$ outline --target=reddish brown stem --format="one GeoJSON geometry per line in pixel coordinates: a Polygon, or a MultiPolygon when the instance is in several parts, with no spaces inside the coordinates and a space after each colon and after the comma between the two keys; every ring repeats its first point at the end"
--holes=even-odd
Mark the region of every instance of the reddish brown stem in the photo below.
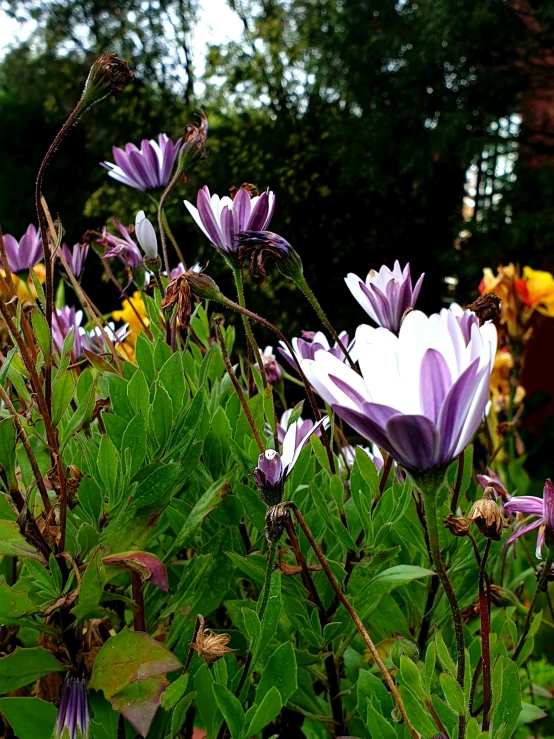
{"type": "Polygon", "coordinates": [[[144,632],[146,629],[145,618],[144,597],[142,587],[142,581],[139,573],[135,572],[131,572],[132,584],[132,598],[136,605],[136,608],[133,613],[133,620],[134,630],[144,632]]]}
{"type": "Polygon", "coordinates": [[[483,556],[481,560],[479,575],[479,603],[481,630],[482,654],[483,684],[483,714],[482,731],[485,732],[489,730],[489,714],[492,694],[491,689],[491,666],[490,643],[490,617],[487,590],[485,587],[485,582],[486,564],[492,540],[487,538],[487,540],[483,556]]]}

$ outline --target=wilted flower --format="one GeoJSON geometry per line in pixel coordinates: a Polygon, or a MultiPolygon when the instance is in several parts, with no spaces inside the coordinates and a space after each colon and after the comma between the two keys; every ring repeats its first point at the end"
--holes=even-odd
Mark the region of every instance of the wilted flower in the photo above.
{"type": "Polygon", "coordinates": [[[444,526],[449,530],[451,534],[457,537],[462,537],[468,534],[470,527],[470,522],[467,518],[456,517],[451,513],[443,519],[444,526]]]}
{"type": "MultiPolygon", "coordinates": [[[[278,383],[282,378],[282,370],[275,357],[272,346],[267,346],[261,354],[260,354],[267,380],[272,385],[278,383]]],[[[254,366],[259,370],[258,364],[254,366]]]]}
{"type": "Polygon", "coordinates": [[[515,496],[505,504],[505,509],[511,513],[529,514],[538,517],[536,521],[522,527],[506,541],[506,546],[510,544],[525,533],[539,527],[536,546],[536,557],[542,559],[542,546],[554,547],[554,487],[551,480],[547,479],[544,486],[542,499],[534,496],[515,496]]]}
{"type": "Polygon", "coordinates": [[[141,191],[164,187],[168,184],[176,158],[179,152],[182,138],[175,143],[164,133],[158,135],[158,143],[155,139],[142,141],[140,150],[132,143],[126,144],[124,150],[118,147],[112,147],[115,164],[105,161],[100,164],[108,170],[110,176],[122,183],[141,191]]]}
{"type": "Polygon", "coordinates": [[[81,100],[81,103],[86,106],[90,106],[110,95],[117,99],[128,81],[132,80],[134,76],[126,62],[124,62],[116,53],[109,53],[101,56],[93,63],[86,81],[81,100]]]}
{"type": "Polygon", "coordinates": [[[89,244],[81,245],[80,243],[76,243],[73,247],[72,252],[64,243],[61,248],[63,255],[68,264],[72,274],[78,279],[80,278],[84,270],[85,264],[89,249],[89,244]]]}
{"type": "Polygon", "coordinates": [[[90,724],[90,712],[85,681],[68,677],[63,684],[61,701],[55,727],[55,739],[88,739],[90,724]]]}
{"type": "Polygon", "coordinates": [[[116,257],[127,267],[131,270],[136,269],[143,261],[142,255],[137,245],[131,238],[126,228],[114,217],[114,222],[121,234],[123,238],[110,234],[104,225],[102,236],[97,243],[108,247],[102,258],[116,257]]]}
{"type": "Polygon", "coordinates": [[[423,282],[424,274],[420,276],[414,288],[412,284],[409,264],[402,270],[398,261],[395,261],[392,272],[387,266],[383,265],[378,272],[372,270],[368,273],[365,282],[355,274],[349,273],[345,279],[348,288],[367,314],[380,326],[398,334],[405,312],[414,308],[423,282]]]}
{"type": "Polygon", "coordinates": [[[523,267],[523,277],[515,281],[516,289],[523,303],[528,307],[550,317],[554,317],[554,276],[550,273],[545,271],[535,270],[528,266],[523,267]]]}
{"type": "Polygon", "coordinates": [[[527,317],[522,315],[522,303],[515,284],[521,279],[519,269],[520,268],[511,263],[505,267],[500,265],[495,276],[490,268],[484,268],[483,277],[479,286],[479,293],[484,294],[492,292],[498,296],[501,302],[500,306],[501,314],[500,322],[506,326],[510,335],[514,337],[518,334],[518,321],[525,323],[527,317]]]}
{"type": "Polygon", "coordinates": [[[177,317],[182,329],[188,329],[192,310],[192,294],[203,299],[217,299],[221,294],[215,282],[208,275],[204,274],[202,268],[197,264],[185,272],[180,273],[169,282],[161,304],[162,309],[170,308],[177,304],[177,317]]]}
{"type": "MultiPolygon", "coordinates": [[[[42,242],[40,233],[33,224],[30,224],[25,233],[18,242],[10,233],[3,236],[5,249],[9,267],[12,273],[16,273],[29,270],[43,259],[43,255],[42,242]]],[[[0,258],[0,267],[2,263],[0,258]]]]}
{"type": "Polygon", "coordinates": [[[500,540],[503,530],[507,525],[503,517],[500,509],[495,501],[496,493],[492,487],[488,487],[484,489],[483,498],[477,501],[473,504],[469,514],[467,520],[474,523],[482,534],[486,537],[495,540],[500,540]]]}
{"type": "Polygon", "coordinates": [[[249,191],[242,186],[236,193],[234,199],[227,196],[220,198],[217,194],[211,195],[207,185],[198,191],[196,208],[188,201],[183,201],[186,207],[199,227],[214,246],[225,255],[235,255],[239,249],[235,239],[239,232],[247,230],[264,230],[270,223],[275,205],[275,195],[269,189],[260,195],[251,197],[249,191]]]}
{"type": "Polygon", "coordinates": [[[260,230],[244,230],[236,236],[239,249],[239,263],[241,267],[245,259],[250,259],[250,271],[253,276],[261,276],[263,286],[267,276],[265,265],[268,258],[273,258],[278,269],[284,276],[298,284],[303,284],[303,266],[299,255],[286,239],[272,232],[260,230]],[[257,266],[258,275],[254,272],[257,266]]]}
{"type": "Polygon", "coordinates": [[[509,501],[511,497],[495,472],[491,468],[487,467],[486,474],[477,474],[477,478],[480,484],[483,489],[489,487],[493,489],[496,496],[501,498],[505,502],[509,501]]]}
{"type": "Polygon", "coordinates": [[[141,210],[137,213],[135,223],[135,233],[140,246],[148,259],[152,261],[156,260],[158,256],[158,246],[156,234],[153,226],[150,220],[145,215],[144,211],[141,210]]]}
{"type": "Polygon", "coordinates": [[[376,443],[410,472],[421,472],[441,468],[457,457],[470,441],[481,422],[488,397],[489,378],[496,345],[496,331],[492,322],[479,327],[476,316],[470,325],[450,310],[428,317],[418,311],[412,311],[405,318],[398,336],[385,329],[361,325],[356,332],[356,350],[361,376],[327,351],[317,351],[313,360],[302,360],[301,364],[307,378],[322,398],[331,405],[337,414],[367,439],[376,443]]]}
{"type": "Polygon", "coordinates": [[[205,147],[208,133],[208,120],[201,111],[197,116],[199,120],[199,124],[187,124],[185,131],[184,142],[179,152],[179,171],[184,172],[198,162],[206,158],[208,153],[205,147]]]}
{"type": "Polygon", "coordinates": [[[259,456],[258,465],[253,472],[262,499],[267,505],[274,506],[281,502],[283,494],[284,485],[294,466],[302,450],[308,442],[311,435],[321,427],[329,424],[329,419],[325,416],[307,430],[302,419],[298,419],[288,426],[282,445],[282,456],[275,450],[267,450],[259,456]]]}
{"type": "Polygon", "coordinates": [[[474,313],[475,313],[481,321],[494,320],[501,316],[501,302],[499,298],[495,293],[489,292],[481,295],[467,307],[474,313]]]}
{"type": "Polygon", "coordinates": [[[227,646],[231,637],[227,634],[216,634],[210,629],[204,629],[205,622],[202,616],[198,614],[199,626],[195,641],[189,645],[192,649],[196,650],[203,661],[210,665],[221,658],[227,653],[235,651],[227,646]]]}
{"type": "MultiPolygon", "coordinates": [[[[309,332],[303,331],[301,338],[295,337],[290,341],[297,359],[314,359],[316,351],[320,350],[328,352],[344,362],[346,358],[338,343],[331,347],[326,336],[321,331],[315,332],[309,332]]],[[[297,368],[289,349],[285,343],[281,341],[279,351],[292,367],[297,371],[297,368]]],[[[349,343],[349,337],[347,332],[344,331],[339,334],[339,338],[351,356],[355,345],[355,340],[349,343]]]]}

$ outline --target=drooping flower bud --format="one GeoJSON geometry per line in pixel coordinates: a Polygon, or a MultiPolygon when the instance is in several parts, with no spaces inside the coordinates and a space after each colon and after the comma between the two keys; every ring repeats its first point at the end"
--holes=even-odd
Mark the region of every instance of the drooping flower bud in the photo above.
{"type": "Polygon", "coordinates": [[[443,519],[444,526],[449,530],[451,534],[457,537],[462,537],[467,535],[469,531],[470,527],[470,523],[467,519],[463,518],[458,518],[453,515],[454,514],[450,514],[443,519]]]}
{"type": "Polygon", "coordinates": [[[500,540],[503,530],[507,525],[495,500],[495,490],[491,487],[487,487],[484,491],[482,499],[475,502],[472,507],[468,516],[468,521],[473,521],[481,533],[486,537],[495,540],[500,540]]]}
{"type": "Polygon", "coordinates": [[[67,678],[63,684],[61,701],[55,727],[54,739],[89,739],[90,713],[85,680],[67,678]]]}
{"type": "Polygon", "coordinates": [[[419,659],[420,653],[417,644],[401,635],[397,635],[395,641],[390,650],[390,656],[394,665],[399,669],[400,667],[401,656],[404,656],[415,662],[419,659]]]}
{"type": "Polygon", "coordinates": [[[88,107],[100,101],[111,94],[114,98],[118,98],[127,82],[135,77],[126,63],[116,54],[111,53],[102,55],[93,63],[86,81],[81,100],[84,107],[88,107]]]}
{"type": "Polygon", "coordinates": [[[259,455],[258,465],[253,472],[258,488],[261,499],[268,505],[273,506],[282,501],[284,479],[283,481],[283,468],[281,457],[277,451],[270,449],[259,455]]]}
{"type": "Polygon", "coordinates": [[[222,296],[221,291],[213,279],[202,271],[189,270],[189,281],[192,293],[201,299],[219,301],[222,296]]]}
{"type": "Polygon", "coordinates": [[[204,628],[205,622],[202,616],[198,614],[199,626],[195,641],[188,646],[197,651],[202,660],[209,665],[220,659],[227,653],[236,651],[226,646],[229,642],[231,637],[227,634],[216,634],[210,629],[204,628]]]}
{"type": "Polygon", "coordinates": [[[188,170],[195,164],[204,159],[208,156],[208,152],[205,147],[208,133],[208,121],[202,110],[197,115],[199,121],[198,125],[194,124],[188,124],[185,128],[184,140],[178,155],[178,171],[182,173],[188,170]]]}

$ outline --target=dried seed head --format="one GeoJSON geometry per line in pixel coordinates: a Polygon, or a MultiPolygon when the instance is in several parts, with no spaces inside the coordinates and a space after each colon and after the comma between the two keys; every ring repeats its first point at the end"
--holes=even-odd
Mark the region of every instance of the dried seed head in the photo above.
{"type": "Polygon", "coordinates": [[[205,159],[208,155],[206,148],[206,144],[208,132],[208,120],[202,111],[197,112],[198,124],[188,124],[185,129],[184,141],[179,152],[178,167],[178,172],[183,172],[189,169],[195,164],[205,159]]]}
{"type": "Polygon", "coordinates": [[[390,657],[395,667],[400,668],[401,656],[405,656],[413,661],[417,661],[420,656],[419,648],[415,643],[401,635],[397,635],[395,641],[390,650],[390,657]]]}
{"type": "Polygon", "coordinates": [[[458,537],[462,537],[467,535],[469,531],[470,527],[470,523],[467,519],[463,518],[456,518],[452,513],[443,519],[444,526],[449,530],[451,534],[458,537]]]}
{"type": "Polygon", "coordinates": [[[274,543],[278,542],[282,535],[289,517],[288,509],[283,504],[277,504],[268,509],[265,520],[266,526],[266,530],[265,530],[267,541],[274,543]]]}
{"type": "Polygon", "coordinates": [[[197,633],[195,642],[188,644],[191,648],[197,651],[201,659],[209,665],[220,659],[227,653],[233,652],[234,650],[226,646],[230,640],[229,634],[214,634],[211,629],[204,629],[205,622],[202,616],[198,614],[199,624],[199,628],[197,633]]]}
{"type": "Polygon", "coordinates": [[[234,199],[239,191],[240,190],[246,190],[251,198],[261,195],[258,189],[255,185],[248,183],[244,182],[239,188],[233,186],[229,188],[230,198],[234,199]]]}
{"type": "Polygon", "coordinates": [[[495,540],[500,540],[503,530],[507,525],[498,506],[495,501],[495,490],[491,487],[487,487],[484,491],[482,499],[475,502],[472,507],[468,516],[468,521],[473,521],[481,533],[486,537],[495,540]]]}
{"type": "Polygon", "coordinates": [[[481,321],[493,320],[499,317],[501,312],[501,302],[498,296],[493,292],[481,294],[472,304],[468,305],[468,309],[474,312],[481,321]]]}
{"type": "Polygon", "coordinates": [[[84,89],[82,97],[82,103],[88,107],[101,100],[110,94],[117,99],[128,81],[132,80],[134,76],[126,62],[119,58],[118,54],[104,54],[95,61],[90,70],[84,89]]]}

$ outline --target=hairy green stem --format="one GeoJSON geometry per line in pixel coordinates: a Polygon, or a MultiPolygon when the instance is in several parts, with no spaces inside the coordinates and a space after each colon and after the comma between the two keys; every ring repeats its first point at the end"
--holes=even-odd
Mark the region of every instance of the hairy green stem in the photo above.
{"type": "Polygon", "coordinates": [[[534,610],[543,587],[547,583],[547,579],[554,562],[554,552],[547,557],[547,558],[544,564],[544,568],[538,580],[536,590],[529,608],[525,622],[523,632],[512,657],[514,661],[517,659],[522,649],[532,621],[534,610]]]}
{"type": "MultiPolygon", "coordinates": [[[[267,387],[267,379],[259,348],[251,328],[249,319],[243,312],[241,315],[245,332],[252,349],[262,380],[263,386],[267,387]]],[[[243,308],[245,308],[244,288],[241,270],[237,266],[232,266],[237,293],[238,304],[243,308]]]]}

